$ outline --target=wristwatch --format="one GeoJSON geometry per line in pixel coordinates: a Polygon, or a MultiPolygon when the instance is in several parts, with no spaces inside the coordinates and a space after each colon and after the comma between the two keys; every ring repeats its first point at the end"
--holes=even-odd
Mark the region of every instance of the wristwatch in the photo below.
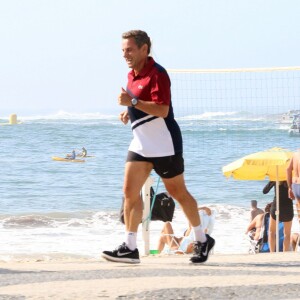
{"type": "Polygon", "coordinates": [[[138,101],[138,99],[137,98],[133,98],[131,101],[132,106],[135,107],[137,105],[138,101]]]}

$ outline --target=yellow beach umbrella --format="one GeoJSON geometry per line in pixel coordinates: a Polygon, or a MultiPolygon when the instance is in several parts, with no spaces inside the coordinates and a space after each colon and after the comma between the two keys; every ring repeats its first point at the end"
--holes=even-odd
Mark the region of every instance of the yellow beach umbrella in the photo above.
{"type": "Polygon", "coordinates": [[[248,155],[229,164],[223,167],[223,174],[227,177],[231,176],[236,179],[243,180],[263,180],[267,178],[272,181],[281,181],[286,180],[286,170],[288,163],[294,153],[292,151],[276,147],[274,148],[248,155]]]}
{"type": "MultiPolygon", "coordinates": [[[[263,180],[267,178],[272,181],[276,181],[276,208],[277,206],[276,215],[276,232],[278,237],[279,225],[279,181],[286,181],[286,169],[291,158],[294,153],[286,149],[276,147],[274,148],[259,152],[248,155],[231,163],[227,165],[222,168],[223,174],[228,178],[232,176],[234,179],[245,180],[263,180]]],[[[277,238],[276,241],[276,251],[279,251],[279,238],[277,238]]]]}

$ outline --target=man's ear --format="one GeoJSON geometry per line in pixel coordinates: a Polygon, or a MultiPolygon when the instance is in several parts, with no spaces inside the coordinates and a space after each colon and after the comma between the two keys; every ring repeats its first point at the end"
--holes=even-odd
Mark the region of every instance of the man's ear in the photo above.
{"type": "Polygon", "coordinates": [[[144,53],[147,53],[148,56],[148,46],[149,45],[145,44],[142,46],[142,50],[146,52],[144,53]]]}

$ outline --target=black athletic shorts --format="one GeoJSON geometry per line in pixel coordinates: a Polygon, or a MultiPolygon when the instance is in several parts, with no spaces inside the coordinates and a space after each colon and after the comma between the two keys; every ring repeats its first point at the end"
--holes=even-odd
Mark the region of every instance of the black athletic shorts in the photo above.
{"type": "Polygon", "coordinates": [[[142,161],[144,161],[149,162],[153,164],[153,168],[158,175],[163,178],[172,178],[183,173],[184,171],[184,160],[181,153],[176,154],[171,156],[161,157],[144,157],[134,152],[130,151],[128,151],[127,162],[142,161]]]}

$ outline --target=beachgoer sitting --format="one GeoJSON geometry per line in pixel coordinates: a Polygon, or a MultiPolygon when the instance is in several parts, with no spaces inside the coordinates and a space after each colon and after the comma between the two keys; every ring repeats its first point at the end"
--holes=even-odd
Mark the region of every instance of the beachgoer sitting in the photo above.
{"type": "MultiPolygon", "coordinates": [[[[263,226],[263,222],[265,214],[264,213],[262,209],[262,213],[258,214],[250,223],[247,228],[245,234],[249,234],[247,235],[253,240],[258,241],[261,235],[261,231],[263,226]]],[[[270,208],[272,203],[270,203],[266,205],[265,209],[265,213],[269,213],[270,212],[270,208]]]]}
{"type": "Polygon", "coordinates": [[[257,215],[250,223],[247,228],[245,234],[249,234],[247,235],[251,238],[250,239],[257,241],[259,240],[263,223],[264,215],[262,212],[261,214],[257,215]]]}
{"type": "MultiPolygon", "coordinates": [[[[250,241],[250,246],[248,252],[250,254],[254,254],[258,253],[269,252],[269,246],[268,241],[269,229],[270,213],[272,205],[272,202],[266,205],[265,209],[265,213],[257,215],[252,222],[250,222],[245,233],[249,235],[250,241]]],[[[280,251],[282,251],[283,237],[283,229],[282,222],[279,223],[280,233],[280,251]]]]}
{"type": "MultiPolygon", "coordinates": [[[[161,235],[159,240],[157,250],[158,248],[159,252],[163,251],[164,247],[168,246],[170,250],[174,251],[181,254],[186,253],[193,253],[193,243],[194,241],[192,228],[190,224],[186,231],[185,231],[183,236],[179,237],[175,237],[171,222],[165,222],[165,223],[161,232],[161,235]]],[[[201,225],[205,233],[210,234],[213,229],[215,216],[211,209],[207,207],[198,207],[201,223],[201,225]]]]}
{"type": "Polygon", "coordinates": [[[87,155],[87,151],[85,147],[82,147],[81,157],[86,157],[87,155]]]}
{"type": "Polygon", "coordinates": [[[76,153],[74,149],[71,154],[67,154],[65,158],[68,159],[72,160],[75,159],[76,159],[76,153]]]}
{"type": "Polygon", "coordinates": [[[257,207],[257,201],[255,200],[251,200],[251,217],[250,221],[252,221],[257,215],[262,214],[265,212],[261,209],[257,207]]]}

